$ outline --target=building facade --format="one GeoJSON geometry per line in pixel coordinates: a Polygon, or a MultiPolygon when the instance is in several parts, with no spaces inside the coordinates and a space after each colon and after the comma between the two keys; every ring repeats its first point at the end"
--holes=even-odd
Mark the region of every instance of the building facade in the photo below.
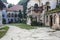
{"type": "Polygon", "coordinates": [[[0,1],[0,25],[2,25],[2,12],[5,7],[6,9],[6,7],[1,0],[0,1]]]}
{"type": "Polygon", "coordinates": [[[7,8],[3,10],[3,16],[2,14],[3,18],[3,24],[14,23],[18,23],[20,19],[19,16],[20,11],[22,15],[23,13],[23,6],[21,5],[16,5],[10,8],[7,8]]]}
{"type": "Polygon", "coordinates": [[[53,9],[54,12],[50,12],[46,14],[45,15],[45,25],[49,26],[54,29],[60,29],[60,10],[55,12],[53,9]]]}
{"type": "MultiPolygon", "coordinates": [[[[31,10],[30,11],[28,9],[34,9],[34,6],[35,4],[38,4],[38,7],[42,7],[42,9],[40,8],[40,12],[39,13],[36,13],[36,15],[39,15],[40,17],[37,17],[39,19],[39,22],[42,22],[44,24],[46,22],[44,21],[44,16],[47,9],[47,6],[46,3],[48,3],[49,2],[50,9],[49,10],[55,9],[57,4],[57,0],[31,0],[28,2],[28,5],[27,5],[27,11],[29,11],[27,14],[27,15],[35,15],[35,12],[31,10]],[[31,8],[31,7],[33,7],[31,8]],[[41,11],[43,11],[41,12],[41,11]],[[42,10],[43,9],[43,10],[42,10]]],[[[27,24],[30,24],[31,22],[29,18],[27,20],[27,24]],[[29,19],[29,21],[28,20],[29,19]]]]}
{"type": "MultiPolygon", "coordinates": [[[[45,14],[45,25],[49,26],[54,29],[60,29],[60,7],[59,9],[60,6],[58,7],[54,8],[56,9],[50,10],[45,14]]],[[[59,0],[57,5],[60,5],[60,2],[59,0]]]]}

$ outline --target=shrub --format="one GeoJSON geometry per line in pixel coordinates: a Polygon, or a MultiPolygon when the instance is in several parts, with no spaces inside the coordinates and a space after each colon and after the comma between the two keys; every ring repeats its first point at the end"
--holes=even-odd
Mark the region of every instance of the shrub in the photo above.
{"type": "Polygon", "coordinates": [[[32,21],[31,25],[33,26],[37,26],[37,22],[36,21],[32,21]]]}
{"type": "Polygon", "coordinates": [[[57,5],[56,8],[60,8],[60,5],[57,5]]]}
{"type": "Polygon", "coordinates": [[[26,19],[18,19],[18,23],[26,23],[26,19]]]}
{"type": "Polygon", "coordinates": [[[6,24],[6,19],[3,18],[3,19],[2,23],[5,24],[6,24]]]}

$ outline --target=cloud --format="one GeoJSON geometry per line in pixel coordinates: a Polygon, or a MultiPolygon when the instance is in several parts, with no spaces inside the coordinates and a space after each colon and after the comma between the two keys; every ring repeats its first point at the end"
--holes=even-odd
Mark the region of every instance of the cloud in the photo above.
{"type": "Polygon", "coordinates": [[[21,0],[7,0],[8,3],[15,4],[15,5],[21,0]]]}

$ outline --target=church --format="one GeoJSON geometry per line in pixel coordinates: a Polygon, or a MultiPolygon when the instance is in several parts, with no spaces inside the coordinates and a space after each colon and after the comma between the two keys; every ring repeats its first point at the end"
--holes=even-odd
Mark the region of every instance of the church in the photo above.
{"type": "Polygon", "coordinates": [[[57,4],[57,0],[31,0],[28,2],[27,9],[27,24],[30,25],[31,25],[31,21],[32,22],[30,18],[28,17],[31,16],[36,17],[34,19],[38,22],[42,22],[44,24],[45,23],[44,16],[47,8],[46,7],[49,2],[50,9],[49,10],[55,9],[57,4]],[[36,3],[38,6],[39,7],[35,8],[37,11],[38,12],[34,11],[34,7],[36,3]]]}

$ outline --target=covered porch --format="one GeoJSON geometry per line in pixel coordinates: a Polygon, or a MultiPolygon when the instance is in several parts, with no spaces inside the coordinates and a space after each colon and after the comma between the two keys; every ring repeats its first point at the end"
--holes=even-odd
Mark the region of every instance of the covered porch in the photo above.
{"type": "Polygon", "coordinates": [[[54,29],[60,29],[60,12],[56,13],[52,13],[48,14],[45,15],[45,25],[48,26],[49,26],[54,29]]]}

